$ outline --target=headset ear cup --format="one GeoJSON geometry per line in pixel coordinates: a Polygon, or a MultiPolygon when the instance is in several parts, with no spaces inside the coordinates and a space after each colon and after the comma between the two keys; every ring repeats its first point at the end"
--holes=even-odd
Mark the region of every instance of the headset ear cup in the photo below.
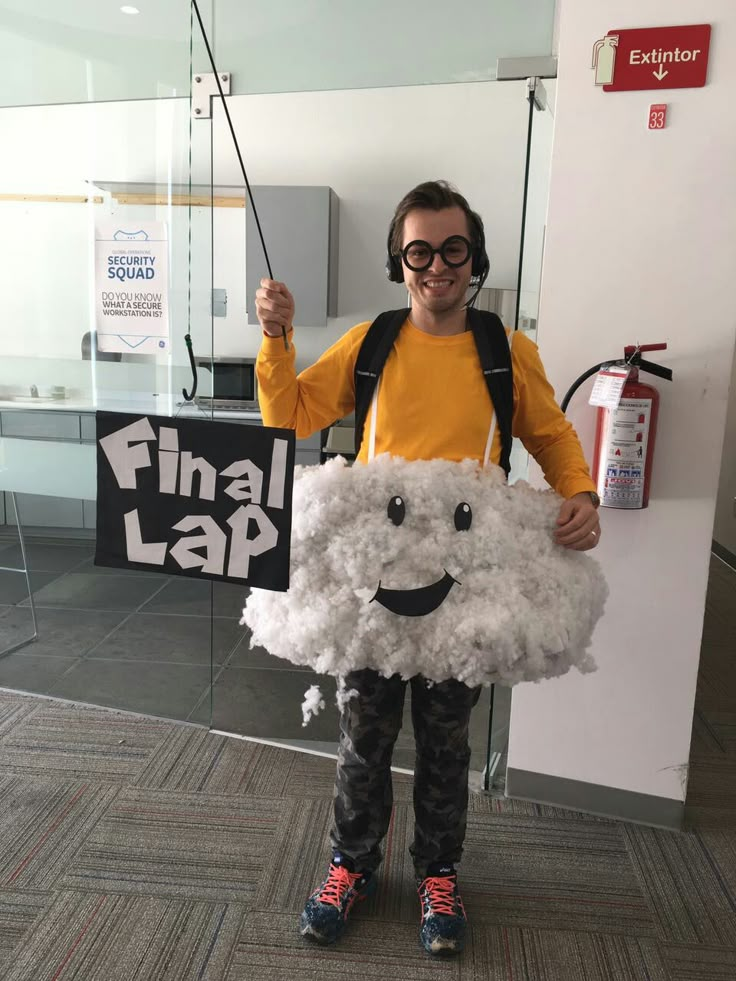
{"type": "Polygon", "coordinates": [[[490,264],[489,259],[486,253],[478,250],[477,261],[475,256],[473,262],[472,275],[480,284],[486,279],[490,270],[490,264]]]}
{"type": "Polygon", "coordinates": [[[404,282],[404,278],[403,267],[401,258],[390,254],[387,256],[386,269],[387,277],[391,282],[402,283],[404,282]]]}
{"type": "Polygon", "coordinates": [[[490,268],[490,262],[486,250],[484,229],[481,217],[473,212],[471,221],[474,225],[478,244],[474,247],[472,256],[471,275],[477,282],[482,282],[488,275],[490,268]]]}
{"type": "Polygon", "coordinates": [[[483,256],[480,247],[474,247],[472,254],[471,277],[475,279],[479,278],[482,273],[482,267],[483,265],[482,260],[483,256]]]}
{"type": "Polygon", "coordinates": [[[386,273],[388,279],[392,282],[400,283],[404,282],[404,278],[403,265],[401,257],[393,255],[391,250],[394,228],[394,220],[392,220],[389,228],[387,240],[387,250],[386,273]]]}

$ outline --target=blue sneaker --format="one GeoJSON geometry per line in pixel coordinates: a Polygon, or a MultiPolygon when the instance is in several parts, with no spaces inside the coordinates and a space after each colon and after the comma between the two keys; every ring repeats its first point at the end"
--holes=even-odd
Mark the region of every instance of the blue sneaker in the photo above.
{"type": "Polygon", "coordinates": [[[427,877],[422,880],[417,889],[422,907],[420,934],[420,940],[425,950],[432,955],[454,955],[463,950],[467,919],[462,900],[458,891],[456,871],[452,865],[441,866],[437,864],[429,867],[427,877]]]}
{"type": "Polygon", "coordinates": [[[336,942],[342,935],[349,914],[355,902],[364,900],[375,891],[376,883],[374,876],[369,873],[352,872],[341,855],[336,854],[333,858],[326,877],[322,884],[309,898],[300,919],[300,934],[320,944],[330,944],[336,942]]]}

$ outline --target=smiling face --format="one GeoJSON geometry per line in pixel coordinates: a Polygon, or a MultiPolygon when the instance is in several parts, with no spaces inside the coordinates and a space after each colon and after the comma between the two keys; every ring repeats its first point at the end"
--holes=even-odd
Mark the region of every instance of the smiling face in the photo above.
{"type": "MultiPolygon", "coordinates": [[[[435,254],[429,269],[419,272],[412,270],[402,261],[406,287],[412,296],[412,308],[420,312],[425,311],[434,317],[459,310],[464,302],[470,281],[472,262],[470,258],[464,265],[455,268],[447,266],[439,254],[435,254]]],[[[436,250],[451,236],[461,236],[473,241],[467,217],[462,208],[456,206],[437,211],[424,209],[414,209],[407,214],[403,224],[402,249],[410,243],[418,240],[427,242],[436,250]]]]}
{"type": "Polygon", "coordinates": [[[259,645],[275,655],[337,677],[362,667],[407,678],[419,674],[436,682],[452,677],[470,684],[535,680],[565,673],[572,666],[592,670],[586,651],[594,625],[602,611],[606,588],[596,562],[590,557],[555,546],[553,535],[560,500],[554,493],[535,491],[520,482],[509,488],[499,467],[479,468],[475,461],[406,461],[381,455],[368,464],[349,467],[339,457],[320,467],[297,469],[294,485],[290,590],[286,593],[252,590],[243,617],[252,632],[252,645],[259,645]]]}

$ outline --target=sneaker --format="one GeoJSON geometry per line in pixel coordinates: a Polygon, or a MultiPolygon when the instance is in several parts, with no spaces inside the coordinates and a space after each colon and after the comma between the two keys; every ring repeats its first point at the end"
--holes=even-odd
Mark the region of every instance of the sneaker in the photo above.
{"type": "Polygon", "coordinates": [[[427,952],[434,955],[444,955],[460,953],[463,948],[467,919],[462,900],[458,892],[457,875],[453,866],[436,863],[429,867],[427,876],[419,885],[418,892],[422,907],[420,934],[420,941],[427,952]]]}
{"type": "Polygon", "coordinates": [[[366,899],[375,889],[375,879],[370,872],[362,873],[352,871],[344,857],[336,853],[331,862],[327,876],[322,884],[309,898],[300,919],[300,934],[320,944],[330,944],[336,942],[343,933],[348,916],[355,902],[366,899]]]}

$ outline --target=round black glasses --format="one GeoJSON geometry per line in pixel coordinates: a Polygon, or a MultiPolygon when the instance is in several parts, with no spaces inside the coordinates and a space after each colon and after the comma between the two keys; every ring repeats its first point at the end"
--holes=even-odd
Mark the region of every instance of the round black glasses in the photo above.
{"type": "Polygon", "coordinates": [[[440,255],[444,263],[449,267],[456,268],[465,264],[471,256],[472,246],[468,239],[459,235],[455,235],[446,239],[439,248],[433,249],[431,244],[423,240],[415,240],[409,243],[400,253],[406,266],[413,271],[424,271],[430,267],[436,254],[440,255]]]}

